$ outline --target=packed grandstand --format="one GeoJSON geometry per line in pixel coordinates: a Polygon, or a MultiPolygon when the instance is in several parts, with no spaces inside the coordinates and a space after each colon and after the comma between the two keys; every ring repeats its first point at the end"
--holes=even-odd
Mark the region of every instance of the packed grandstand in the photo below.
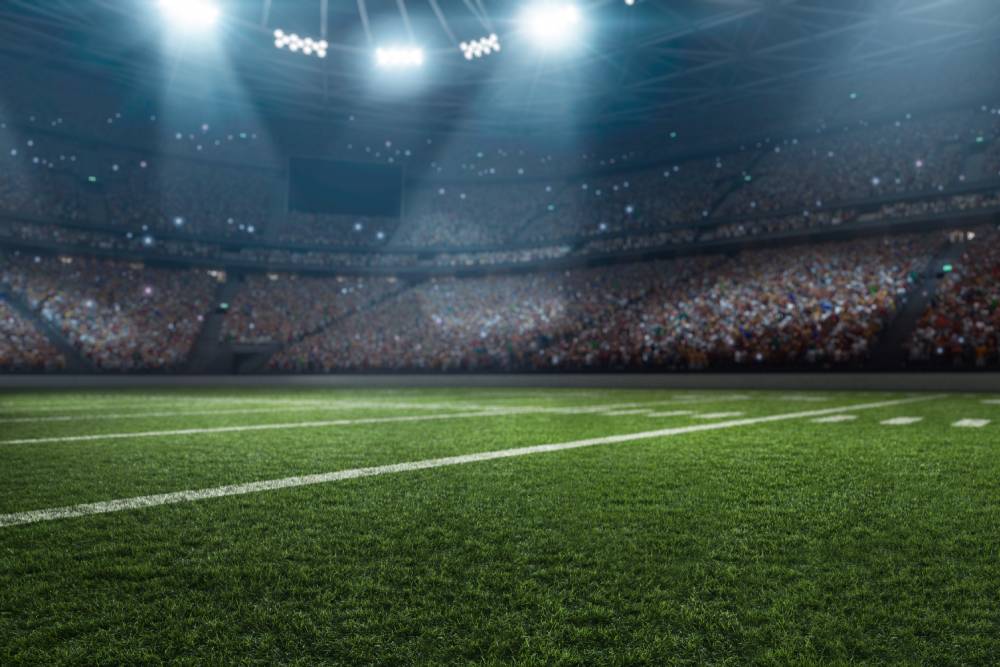
{"type": "Polygon", "coordinates": [[[0,368],[6,371],[86,370],[116,372],[185,371],[219,367],[267,372],[396,371],[565,371],[903,367],[997,369],[1000,316],[1000,109],[986,105],[902,114],[780,133],[707,150],[669,150],[670,136],[644,149],[561,158],[527,153],[516,146],[463,151],[460,164],[444,164],[415,140],[343,145],[368,160],[409,164],[423,176],[406,184],[404,213],[396,218],[315,215],[287,210],[284,167],[262,159],[264,136],[252,127],[172,127],[146,111],[87,113],[47,106],[39,97],[4,110],[0,143],[0,368]],[[138,128],[169,139],[144,148],[138,128]]]}

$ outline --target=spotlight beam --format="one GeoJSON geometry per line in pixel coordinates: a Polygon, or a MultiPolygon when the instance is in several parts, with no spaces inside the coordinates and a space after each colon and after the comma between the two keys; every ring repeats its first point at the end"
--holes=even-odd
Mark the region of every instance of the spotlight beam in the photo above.
{"type": "Polygon", "coordinates": [[[459,41],[448,23],[436,0],[428,0],[429,4],[437,17],[439,23],[444,31],[448,36],[452,43],[457,44],[459,41]]]}
{"type": "Polygon", "coordinates": [[[188,30],[205,30],[212,27],[220,17],[220,9],[214,4],[206,0],[159,0],[159,6],[162,13],[169,22],[188,30]]]}
{"type": "Polygon", "coordinates": [[[411,42],[415,42],[415,35],[411,21],[406,7],[405,0],[396,0],[397,6],[411,42]]]}
{"type": "Polygon", "coordinates": [[[365,0],[357,0],[359,15],[361,20],[368,44],[370,45],[374,44],[374,41],[370,25],[370,23],[365,0]]]}

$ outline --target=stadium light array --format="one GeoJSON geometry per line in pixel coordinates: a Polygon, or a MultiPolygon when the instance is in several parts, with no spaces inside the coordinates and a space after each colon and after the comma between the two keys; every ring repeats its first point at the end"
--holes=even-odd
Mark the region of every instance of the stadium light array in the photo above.
{"type": "Polygon", "coordinates": [[[473,41],[460,43],[460,48],[466,60],[470,60],[486,56],[494,52],[499,52],[501,48],[498,36],[495,33],[490,35],[473,41]]]}
{"type": "Polygon", "coordinates": [[[526,8],[520,18],[521,27],[542,49],[555,49],[570,43],[578,38],[582,22],[582,17],[579,10],[575,5],[567,4],[544,4],[526,8]]]}
{"type": "Polygon", "coordinates": [[[314,55],[321,59],[326,57],[329,45],[327,41],[323,39],[319,40],[314,40],[308,37],[304,38],[294,33],[288,34],[279,29],[274,31],[274,43],[276,48],[281,49],[287,49],[294,53],[301,53],[307,56],[314,55]]]}
{"type": "Polygon", "coordinates": [[[422,49],[414,47],[391,47],[389,48],[377,48],[375,53],[376,59],[376,63],[379,67],[394,68],[420,67],[424,62],[424,54],[422,49]]]}
{"type": "Polygon", "coordinates": [[[159,6],[162,14],[171,23],[186,29],[206,29],[211,27],[219,20],[220,12],[218,7],[208,0],[159,0],[159,6]]]}

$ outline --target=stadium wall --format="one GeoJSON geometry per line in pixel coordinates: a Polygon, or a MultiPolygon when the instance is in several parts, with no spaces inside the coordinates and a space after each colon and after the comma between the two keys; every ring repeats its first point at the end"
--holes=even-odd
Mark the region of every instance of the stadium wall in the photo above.
{"type": "Polygon", "coordinates": [[[264,387],[339,388],[430,388],[434,387],[533,388],[598,388],[708,390],[713,389],[740,390],[893,391],[1000,392],[1000,372],[967,373],[861,373],[651,374],[479,374],[457,375],[306,375],[256,376],[159,376],[27,375],[0,375],[0,390],[46,389],[179,388],[216,387],[239,388],[264,387]]]}

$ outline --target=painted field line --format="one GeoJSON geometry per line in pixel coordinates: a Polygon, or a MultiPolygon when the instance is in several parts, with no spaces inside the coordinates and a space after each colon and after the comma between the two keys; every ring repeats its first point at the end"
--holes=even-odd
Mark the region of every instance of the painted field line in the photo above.
{"type": "Polygon", "coordinates": [[[990,405],[1000,405],[1000,399],[988,399],[981,401],[983,404],[990,405]]]}
{"type": "Polygon", "coordinates": [[[693,417],[697,419],[718,419],[733,418],[743,416],[744,412],[716,412],[712,413],[696,414],[693,417]]]}
{"type": "MultiPolygon", "coordinates": [[[[164,416],[209,413],[203,410],[189,411],[185,408],[198,407],[207,404],[226,406],[257,405],[257,408],[230,408],[248,412],[255,410],[306,409],[349,409],[353,408],[439,410],[454,410],[487,409],[494,406],[480,404],[456,402],[451,403],[401,402],[396,401],[352,400],[295,400],[253,401],[235,400],[215,401],[211,400],[162,403],[152,406],[145,404],[133,406],[139,410],[148,409],[144,412],[117,413],[122,417],[137,416],[164,416]],[[156,411],[148,411],[149,407],[155,407],[156,411]],[[166,408],[177,408],[169,413],[166,408]]],[[[116,409],[120,411],[124,407],[120,402],[115,404],[96,404],[85,407],[24,410],[20,412],[52,412],[89,411],[84,415],[66,415],[24,416],[0,418],[0,423],[16,420],[43,419],[54,420],[90,418],[104,409],[116,409]]],[[[118,418],[115,414],[106,418],[118,418]]]]}
{"type": "Polygon", "coordinates": [[[53,415],[42,417],[26,417],[0,418],[0,423],[74,422],[78,421],[111,420],[165,417],[176,417],[210,415],[235,415],[280,413],[333,410],[364,409],[356,406],[347,407],[335,406],[322,407],[309,405],[297,407],[291,406],[268,408],[254,408],[199,410],[183,410],[127,413],[68,415],[53,415]]]}
{"type": "Polygon", "coordinates": [[[95,441],[225,433],[364,425],[400,422],[411,422],[484,417],[541,414],[554,414],[569,415],[598,413],[625,407],[632,407],[636,404],[618,404],[612,405],[557,408],[533,407],[489,408],[466,412],[440,412],[435,414],[348,418],[331,420],[259,424],[134,432],[128,432],[15,439],[0,441],[0,445],[16,445],[95,441]]]}
{"type": "MultiPolygon", "coordinates": [[[[262,404],[266,407],[205,410],[190,410],[182,408],[189,403],[174,404],[178,409],[169,411],[162,409],[152,411],[104,413],[100,412],[105,406],[91,406],[87,408],[62,408],[63,413],[73,410],[88,411],[84,414],[41,415],[0,417],[0,423],[27,423],[58,422],[187,416],[289,412],[360,409],[436,410],[457,412],[483,410],[530,409],[526,407],[463,402],[429,403],[369,400],[318,400],[296,401],[277,400],[271,401],[231,401],[217,401],[222,405],[262,404]]],[[[672,405],[675,401],[655,401],[646,403],[634,402],[599,405],[569,406],[531,406],[532,410],[548,410],[554,413],[574,413],[585,411],[638,408],[645,406],[672,405]]],[[[110,407],[121,409],[123,407],[120,403],[110,407]]]]}
{"type": "Polygon", "coordinates": [[[969,418],[963,419],[957,421],[952,424],[953,427],[966,428],[981,428],[986,426],[991,423],[991,420],[985,419],[974,419],[969,418]]]}
{"type": "MultiPolygon", "coordinates": [[[[473,412],[442,412],[432,415],[411,415],[281,423],[134,432],[15,439],[0,441],[0,445],[40,444],[62,442],[80,442],[104,440],[226,433],[249,431],[328,427],[415,421],[426,421],[456,418],[541,414],[571,415],[596,413],[616,416],[648,413],[649,409],[631,409],[642,404],[634,403],[604,405],[559,407],[512,406],[511,407],[463,406],[473,412]]],[[[59,416],[24,418],[15,418],[0,421],[4,423],[87,421],[105,419],[123,419],[137,417],[174,417],[198,415],[251,414],[267,412],[296,412],[318,410],[319,408],[288,408],[164,412],[150,413],[126,413],[115,415],[59,416]]],[[[415,407],[408,404],[388,404],[372,403],[371,408],[384,407],[399,409],[409,409],[415,407]]],[[[743,413],[720,413],[724,416],[737,416],[743,413]]]]}
{"type": "Polygon", "coordinates": [[[942,396],[926,396],[751,418],[600,437],[561,443],[530,446],[394,464],[224,486],[159,494],[0,515],[0,528],[60,519],[72,518],[210,499],[328,483],[352,479],[428,469],[596,446],[676,436],[692,433],[741,427],[855,411],[876,409],[932,400],[942,396]]]}
{"type": "Polygon", "coordinates": [[[851,421],[858,419],[856,415],[832,415],[834,416],[823,417],[811,420],[815,423],[835,423],[851,421]]]}
{"type": "Polygon", "coordinates": [[[61,442],[73,442],[194,435],[292,429],[313,428],[401,422],[411,422],[510,415],[527,414],[529,410],[484,410],[484,411],[363,418],[234,426],[121,433],[19,439],[0,441],[0,445],[39,444],[61,442]]]}
{"type": "Polygon", "coordinates": [[[777,397],[778,399],[783,401],[806,402],[826,402],[830,400],[830,397],[805,394],[788,394],[777,397]]]}
{"type": "Polygon", "coordinates": [[[600,413],[601,415],[606,416],[629,416],[645,414],[651,411],[648,409],[627,409],[621,410],[608,411],[600,413]]]}
{"type": "Polygon", "coordinates": [[[904,426],[913,424],[922,421],[923,417],[898,417],[885,420],[880,422],[882,425],[899,426],[904,426]]]}
{"type": "Polygon", "coordinates": [[[645,414],[646,417],[653,418],[661,418],[670,417],[687,416],[695,414],[691,411],[683,410],[677,410],[679,411],[653,412],[645,414]]]}
{"type": "Polygon", "coordinates": [[[485,405],[458,404],[450,406],[425,404],[362,402],[349,403],[321,404],[322,403],[291,404],[281,407],[272,407],[202,410],[182,410],[118,413],[95,413],[80,415],[56,415],[25,417],[0,418],[0,423],[26,423],[49,422],[86,421],[100,420],[211,415],[229,415],[318,411],[339,411],[357,409],[375,409],[428,410],[432,411],[451,410],[456,412],[472,410],[486,410],[503,409],[485,405]]]}

